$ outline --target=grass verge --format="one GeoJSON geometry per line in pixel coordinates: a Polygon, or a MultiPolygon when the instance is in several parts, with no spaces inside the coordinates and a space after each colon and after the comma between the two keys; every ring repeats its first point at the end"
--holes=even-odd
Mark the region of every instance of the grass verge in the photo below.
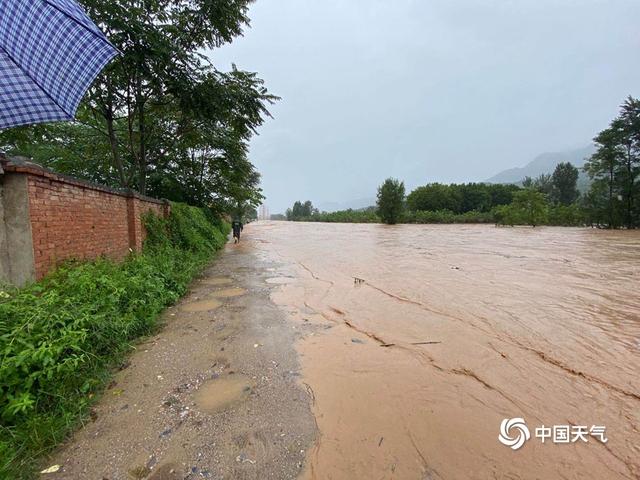
{"type": "Polygon", "coordinates": [[[160,313],[184,294],[191,280],[209,261],[213,253],[224,245],[229,229],[228,224],[210,217],[205,210],[173,203],[171,215],[165,220],[149,214],[145,219],[148,234],[143,253],[129,256],[124,262],[118,263],[103,259],[85,263],[67,263],[41,281],[21,289],[0,292],[0,478],[24,479],[33,477],[41,457],[51,451],[85,420],[91,405],[102,391],[112,372],[135,340],[154,331],[160,313]]]}

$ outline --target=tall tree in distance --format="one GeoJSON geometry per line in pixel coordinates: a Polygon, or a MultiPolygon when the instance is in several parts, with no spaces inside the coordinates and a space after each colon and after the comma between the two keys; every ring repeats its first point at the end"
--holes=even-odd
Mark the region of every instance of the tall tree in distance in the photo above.
{"type": "Polygon", "coordinates": [[[533,188],[526,188],[515,193],[513,202],[509,207],[513,208],[516,212],[515,216],[522,219],[526,223],[534,227],[545,223],[547,219],[547,205],[545,195],[541,192],[533,188]]]}
{"type": "Polygon", "coordinates": [[[551,196],[553,189],[552,179],[552,175],[543,173],[534,179],[529,176],[525,176],[522,182],[522,186],[526,189],[532,188],[543,194],[547,196],[551,196]]]}
{"type": "Polygon", "coordinates": [[[596,152],[586,164],[585,169],[589,174],[593,181],[591,196],[593,205],[606,205],[609,228],[615,228],[619,223],[624,225],[628,228],[635,228],[640,222],[640,211],[639,207],[640,187],[638,180],[640,173],[640,100],[628,97],[621,107],[620,113],[617,118],[612,121],[609,127],[598,134],[594,140],[598,148],[596,152]],[[595,201],[598,196],[606,195],[606,201],[595,201]]]}
{"type": "Polygon", "coordinates": [[[318,209],[314,208],[312,203],[310,200],[304,201],[306,202],[296,201],[292,208],[287,209],[286,214],[286,220],[293,221],[308,220],[314,215],[318,213],[318,209]]]}
{"type": "Polygon", "coordinates": [[[404,209],[405,191],[404,183],[392,178],[388,178],[378,189],[377,196],[377,205],[378,213],[383,222],[387,224],[396,224],[401,218],[404,209]]]}
{"type": "Polygon", "coordinates": [[[448,210],[454,212],[459,212],[463,197],[460,189],[455,186],[435,183],[430,184],[418,187],[409,194],[407,198],[407,206],[412,211],[429,211],[448,210]]]}
{"type": "Polygon", "coordinates": [[[579,195],[577,187],[577,182],[579,173],[577,168],[569,162],[562,162],[557,165],[551,177],[551,183],[552,187],[551,194],[551,199],[553,203],[567,206],[570,205],[576,201],[579,195]]]}
{"type": "Polygon", "coordinates": [[[624,153],[620,175],[623,184],[622,193],[625,204],[625,222],[628,228],[634,228],[638,223],[637,200],[639,187],[637,178],[640,173],[640,101],[629,96],[621,107],[620,116],[612,123],[612,127],[616,129],[620,134],[621,142],[624,153]]]}
{"type": "Polygon", "coordinates": [[[617,180],[617,172],[619,168],[622,152],[620,148],[618,131],[610,127],[597,134],[594,140],[597,150],[586,163],[584,169],[593,181],[588,196],[593,218],[599,218],[596,212],[601,209],[606,209],[606,215],[602,215],[606,220],[608,228],[615,228],[619,225],[618,212],[620,207],[618,198],[619,188],[617,180]]]}

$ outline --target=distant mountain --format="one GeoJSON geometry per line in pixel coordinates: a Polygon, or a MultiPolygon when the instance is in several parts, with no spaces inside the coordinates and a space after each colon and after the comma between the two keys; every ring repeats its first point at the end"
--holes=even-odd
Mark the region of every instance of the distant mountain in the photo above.
{"type": "Polygon", "coordinates": [[[364,209],[368,207],[376,205],[376,198],[361,198],[343,202],[324,202],[314,206],[321,211],[327,212],[331,212],[345,210],[350,209],[357,210],[364,209]]]}
{"type": "MultiPolygon", "coordinates": [[[[539,155],[523,167],[518,167],[505,170],[484,181],[487,183],[507,183],[520,184],[526,176],[535,178],[542,174],[548,174],[552,173],[557,165],[562,162],[569,162],[579,169],[584,165],[586,160],[595,152],[595,147],[592,145],[582,148],[560,152],[550,152],[539,155]]],[[[332,212],[350,209],[357,210],[362,210],[376,205],[376,199],[372,197],[370,198],[363,198],[339,202],[324,202],[314,205],[318,210],[326,212],[332,212]]],[[[589,185],[589,178],[584,172],[580,171],[578,181],[578,189],[585,192],[589,185]]]]}
{"type": "MultiPolygon", "coordinates": [[[[595,147],[591,145],[583,148],[569,151],[544,153],[538,156],[523,167],[512,168],[501,172],[486,180],[486,183],[519,183],[527,176],[534,178],[542,174],[547,174],[552,173],[556,166],[562,162],[569,162],[580,169],[584,164],[587,158],[591,156],[595,151],[595,147]]],[[[582,172],[580,176],[585,176],[582,172]]]]}

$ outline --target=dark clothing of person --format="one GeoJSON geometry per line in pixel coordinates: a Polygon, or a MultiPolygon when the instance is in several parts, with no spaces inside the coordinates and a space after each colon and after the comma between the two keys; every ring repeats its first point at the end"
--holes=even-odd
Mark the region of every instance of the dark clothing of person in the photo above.
{"type": "Polygon", "coordinates": [[[243,225],[242,222],[238,221],[233,221],[232,226],[233,233],[233,237],[237,239],[238,242],[240,239],[240,233],[243,229],[243,225]]]}

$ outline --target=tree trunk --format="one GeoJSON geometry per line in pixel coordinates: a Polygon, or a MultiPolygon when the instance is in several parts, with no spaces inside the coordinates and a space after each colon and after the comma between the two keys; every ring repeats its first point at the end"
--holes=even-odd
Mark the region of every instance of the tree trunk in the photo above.
{"type": "Polygon", "coordinates": [[[613,194],[614,172],[613,168],[613,164],[611,162],[609,172],[609,229],[614,228],[614,215],[613,194]]]}
{"type": "Polygon", "coordinates": [[[127,188],[127,182],[125,177],[124,170],[118,147],[117,139],[114,128],[113,112],[110,104],[105,114],[105,117],[107,125],[109,139],[113,162],[117,171],[121,187],[127,188]]]}
{"type": "Polygon", "coordinates": [[[628,181],[627,204],[627,228],[629,229],[633,228],[632,214],[633,204],[633,190],[634,184],[632,164],[631,146],[629,143],[627,146],[627,167],[628,181]]]}
{"type": "Polygon", "coordinates": [[[139,144],[138,167],[138,189],[140,193],[144,195],[146,192],[146,178],[147,170],[146,149],[144,101],[142,91],[141,77],[138,76],[136,87],[136,102],[139,131],[139,144]]]}

